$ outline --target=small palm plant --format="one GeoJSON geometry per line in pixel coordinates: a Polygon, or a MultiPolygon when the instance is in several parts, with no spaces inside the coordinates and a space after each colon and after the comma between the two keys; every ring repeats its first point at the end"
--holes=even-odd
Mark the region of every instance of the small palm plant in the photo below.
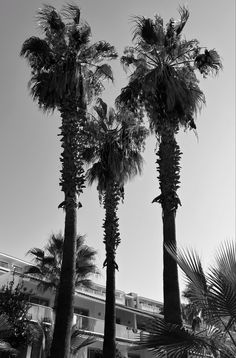
{"type": "Polygon", "coordinates": [[[75,271],[76,229],[77,210],[79,206],[78,198],[84,188],[85,181],[82,154],[84,143],[81,131],[86,121],[86,111],[88,103],[103,90],[103,79],[113,79],[111,68],[103,61],[116,58],[117,54],[113,46],[105,41],[100,41],[91,45],[91,30],[88,24],[81,19],[79,6],[68,4],[59,13],[52,5],[45,5],[37,13],[39,24],[45,38],[31,37],[24,42],[21,51],[21,56],[25,57],[31,68],[31,79],[29,85],[33,99],[38,102],[40,108],[48,112],[57,109],[60,114],[62,122],[60,129],[62,152],[60,160],[62,165],[60,185],[64,195],[64,201],[58,206],[64,208],[65,214],[64,244],[59,293],[58,298],[58,307],[64,307],[57,311],[52,348],[51,358],[63,358],[68,357],[70,344],[70,333],[73,315],[73,306],[75,271]]]}
{"type": "Polygon", "coordinates": [[[97,118],[93,117],[88,125],[90,138],[90,146],[84,154],[87,158],[88,162],[92,160],[93,164],[86,174],[90,185],[96,180],[100,200],[105,208],[105,219],[103,224],[104,232],[104,241],[106,253],[106,258],[104,264],[106,268],[106,296],[105,319],[103,354],[103,358],[115,358],[116,351],[115,336],[115,271],[118,267],[116,260],[116,251],[120,241],[120,237],[117,211],[120,200],[124,198],[124,184],[130,179],[141,172],[143,160],[140,152],[144,147],[144,143],[147,133],[146,128],[139,123],[137,123],[133,114],[125,110],[116,113],[114,109],[109,109],[102,99],[98,99],[97,105],[94,108],[97,114],[97,118]]]}
{"type": "MultiPolygon", "coordinates": [[[[151,130],[155,133],[159,149],[156,153],[157,157],[156,161],[159,181],[160,193],[153,201],[162,204],[163,238],[164,244],[171,244],[176,246],[176,239],[175,218],[177,209],[181,203],[177,193],[180,183],[180,167],[181,151],[176,140],[176,135],[181,128],[196,130],[194,117],[205,100],[203,92],[199,89],[196,73],[198,71],[205,76],[217,73],[222,66],[218,53],[214,50],[202,49],[196,39],[187,40],[181,35],[189,16],[189,11],[184,7],[180,7],[179,11],[180,21],[174,21],[172,17],[165,28],[162,18],[158,15],[151,19],[140,16],[134,18],[134,27],[133,46],[126,48],[121,60],[123,67],[132,69],[128,85],[122,89],[121,93],[117,99],[117,104],[126,105],[137,114],[145,108],[150,124],[151,130]]],[[[181,323],[181,313],[177,266],[172,257],[164,249],[163,256],[163,265],[164,315],[167,322],[181,323]]]]}
{"type": "Polygon", "coordinates": [[[193,250],[183,250],[179,249],[176,254],[175,248],[171,247],[167,247],[167,251],[176,261],[184,273],[188,287],[188,295],[191,300],[201,311],[203,323],[197,330],[190,331],[185,328],[178,325],[168,324],[162,319],[158,318],[152,321],[151,325],[150,334],[143,335],[143,340],[141,346],[151,350],[156,357],[165,357],[167,353],[171,357],[175,357],[180,358],[186,356],[186,353],[191,354],[212,355],[216,357],[232,358],[236,356],[236,335],[235,331],[236,315],[236,243],[232,241],[222,244],[216,254],[215,261],[210,267],[207,272],[204,272],[202,263],[198,254],[193,250]]]}

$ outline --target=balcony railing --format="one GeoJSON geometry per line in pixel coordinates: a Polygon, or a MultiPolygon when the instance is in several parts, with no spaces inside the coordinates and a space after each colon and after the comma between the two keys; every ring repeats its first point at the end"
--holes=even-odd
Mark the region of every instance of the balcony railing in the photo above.
{"type": "Polygon", "coordinates": [[[141,310],[149,312],[158,314],[160,311],[161,310],[157,307],[143,303],[139,303],[139,307],[141,310]]]}
{"type": "MultiPolygon", "coordinates": [[[[104,333],[104,320],[97,319],[90,317],[85,316],[76,314],[74,314],[74,319],[73,323],[77,325],[78,329],[85,332],[95,333],[103,335],[104,333]]],[[[53,322],[54,318],[54,314],[52,308],[35,304],[32,304],[28,312],[29,318],[35,321],[44,321],[53,322]]],[[[116,338],[124,339],[133,341],[140,337],[141,330],[135,330],[131,327],[123,326],[125,325],[116,324],[116,338]]]]}
{"type": "MultiPolygon", "coordinates": [[[[88,288],[83,286],[78,289],[78,292],[86,293],[95,297],[102,298],[104,301],[105,299],[105,292],[102,292],[98,290],[92,288],[88,288]]],[[[116,295],[116,299],[115,297],[116,303],[121,304],[125,304],[125,298],[121,295],[116,295]]]]}
{"type": "Polygon", "coordinates": [[[53,309],[49,307],[43,306],[36,304],[31,304],[33,305],[29,308],[28,313],[29,318],[35,321],[40,321],[38,322],[45,320],[49,322],[53,322],[53,309]]]}
{"type": "MultiPolygon", "coordinates": [[[[104,335],[104,320],[96,319],[94,318],[75,314],[76,320],[76,324],[78,328],[79,329],[83,331],[88,331],[94,333],[100,334],[104,335]]],[[[136,332],[130,327],[125,326],[118,324],[116,324],[116,338],[131,340],[133,341],[140,337],[140,331],[136,331],[136,332]]]]}

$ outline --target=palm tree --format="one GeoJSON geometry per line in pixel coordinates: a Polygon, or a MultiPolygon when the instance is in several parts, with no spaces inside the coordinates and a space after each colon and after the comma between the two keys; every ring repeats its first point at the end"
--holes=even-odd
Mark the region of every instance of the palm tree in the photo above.
{"type": "Polygon", "coordinates": [[[233,240],[232,242],[225,242],[219,249],[216,254],[215,261],[206,272],[204,272],[202,263],[198,254],[193,250],[177,250],[177,254],[174,247],[167,248],[168,251],[177,262],[184,273],[189,290],[188,295],[191,300],[201,311],[204,324],[198,328],[197,332],[192,332],[178,325],[168,324],[160,319],[153,320],[151,327],[151,334],[144,336],[144,340],[141,343],[141,348],[145,347],[156,353],[155,357],[164,357],[164,353],[177,358],[182,357],[187,353],[191,353],[209,355],[231,358],[236,357],[236,337],[235,333],[236,313],[236,244],[233,240]]]}
{"type": "Polygon", "coordinates": [[[124,198],[124,186],[125,182],[141,172],[142,164],[142,158],[140,152],[143,147],[147,131],[143,125],[138,126],[133,115],[127,111],[123,111],[116,113],[113,108],[108,109],[106,104],[100,99],[94,108],[97,114],[97,118],[93,117],[89,126],[89,134],[93,138],[92,147],[85,155],[89,161],[93,160],[94,164],[88,171],[87,176],[90,185],[97,180],[97,188],[100,200],[103,204],[105,211],[105,219],[103,224],[104,232],[104,241],[106,253],[106,258],[104,264],[106,268],[106,297],[104,338],[103,349],[103,358],[116,358],[115,327],[115,271],[118,267],[116,260],[116,251],[120,241],[120,237],[117,211],[120,200],[124,198]]]}
{"type": "MultiPolygon", "coordinates": [[[[183,7],[179,9],[180,17],[179,21],[170,20],[165,28],[162,19],[158,14],[152,19],[140,16],[134,18],[135,25],[133,38],[134,46],[126,48],[121,60],[125,68],[132,66],[133,70],[130,76],[128,85],[123,89],[116,101],[118,104],[127,106],[136,113],[145,109],[150,122],[150,128],[155,133],[159,146],[156,163],[161,194],[152,201],[162,205],[163,232],[163,243],[176,246],[175,218],[177,209],[180,204],[180,200],[177,194],[180,182],[180,164],[181,152],[176,140],[176,135],[181,127],[196,130],[194,116],[205,100],[203,94],[198,85],[198,80],[195,73],[197,69],[205,76],[211,73],[215,74],[222,67],[219,56],[215,50],[209,50],[202,51],[197,40],[188,41],[180,36],[189,16],[189,11],[183,7]]],[[[163,249],[164,259],[163,257],[164,314],[166,322],[181,324],[181,314],[177,266],[175,260],[163,249]]]]}
{"type": "MultiPolygon", "coordinates": [[[[27,254],[32,255],[36,266],[27,267],[24,273],[36,274],[40,278],[44,278],[44,280],[40,281],[39,286],[43,291],[50,289],[55,292],[55,301],[54,305],[56,308],[57,297],[59,286],[63,252],[63,245],[64,239],[61,233],[56,235],[52,235],[44,249],[36,248],[30,249],[27,254]]],[[[96,251],[85,244],[85,237],[78,235],[76,239],[76,270],[75,287],[77,288],[81,286],[90,287],[92,286],[92,282],[89,278],[91,274],[98,274],[98,270],[94,262],[95,261],[96,251]]]]}
{"type": "Polygon", "coordinates": [[[60,128],[61,132],[61,144],[63,151],[60,158],[62,165],[60,185],[64,195],[64,200],[59,206],[65,210],[65,221],[63,255],[54,336],[52,345],[51,358],[68,357],[70,346],[70,333],[72,322],[75,273],[76,231],[76,216],[79,205],[78,196],[82,193],[85,180],[84,176],[83,161],[81,155],[84,143],[81,131],[85,123],[85,114],[88,102],[103,89],[102,80],[106,78],[113,80],[111,67],[103,63],[103,59],[112,59],[117,57],[114,47],[105,41],[101,41],[90,45],[91,30],[88,24],[80,19],[80,10],[77,6],[68,4],[64,6],[60,14],[52,5],[46,5],[36,13],[45,38],[31,37],[24,42],[20,55],[26,58],[31,68],[30,88],[33,99],[37,101],[40,108],[46,111],[58,110],[61,116],[62,124],[60,128]]]}

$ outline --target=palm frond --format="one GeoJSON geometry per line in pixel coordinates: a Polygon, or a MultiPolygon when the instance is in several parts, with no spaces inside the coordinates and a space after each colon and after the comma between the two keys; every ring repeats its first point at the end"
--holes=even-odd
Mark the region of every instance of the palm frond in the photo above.
{"type": "Polygon", "coordinates": [[[153,45],[158,42],[158,35],[156,29],[155,24],[152,19],[143,17],[144,16],[137,16],[133,19],[135,26],[133,32],[133,41],[137,40],[138,41],[142,40],[146,42],[149,45],[153,45]]]}
{"type": "Polygon", "coordinates": [[[40,27],[45,31],[51,31],[60,33],[60,32],[64,30],[65,26],[65,25],[62,20],[60,15],[52,5],[45,4],[42,8],[39,9],[37,13],[36,18],[38,21],[40,27]]]}
{"type": "Polygon", "coordinates": [[[72,26],[69,32],[70,45],[76,49],[78,51],[85,47],[85,49],[86,53],[83,53],[83,57],[87,57],[87,56],[89,52],[87,48],[88,43],[89,44],[91,36],[91,29],[89,25],[85,22],[83,24],[79,26],[77,25],[72,26]]]}
{"type": "Polygon", "coordinates": [[[93,45],[96,51],[96,53],[94,57],[97,61],[104,59],[115,59],[118,57],[118,53],[116,52],[115,47],[109,44],[108,42],[104,41],[101,41],[97,42],[93,45]]]}
{"type": "Polygon", "coordinates": [[[206,298],[208,291],[207,277],[204,273],[202,264],[199,256],[196,251],[190,249],[184,250],[180,250],[180,249],[176,252],[175,248],[170,246],[166,246],[165,248],[168,252],[177,262],[180,267],[184,273],[188,284],[190,284],[192,289],[191,294],[192,301],[199,305],[202,308],[206,308],[207,304],[206,302],[206,298]]]}
{"type": "Polygon", "coordinates": [[[227,276],[229,280],[232,280],[232,282],[236,282],[236,243],[232,241],[226,241],[225,243],[221,245],[216,254],[215,257],[216,262],[215,265],[218,271],[222,273],[227,276]]]}
{"type": "Polygon", "coordinates": [[[181,35],[180,34],[182,31],[189,17],[189,11],[185,6],[179,7],[180,21],[175,24],[175,30],[177,35],[181,35]]]}
{"type": "Polygon", "coordinates": [[[196,56],[195,61],[195,65],[203,76],[205,77],[210,74],[214,75],[218,74],[219,71],[223,69],[223,66],[219,55],[216,50],[212,49],[213,50],[205,50],[204,54],[200,54],[196,56]]]}
{"type": "Polygon", "coordinates": [[[21,56],[27,59],[30,65],[33,69],[40,69],[44,67],[46,68],[50,65],[49,64],[53,62],[53,56],[50,48],[47,42],[37,37],[30,37],[30,38],[26,40],[23,44],[21,49],[20,56],[21,56]]]}
{"type": "Polygon", "coordinates": [[[71,339],[71,348],[70,350],[72,355],[76,355],[81,348],[85,347],[94,343],[97,341],[95,337],[91,336],[90,336],[86,338],[83,337],[80,330],[78,329],[76,325],[75,324],[72,328],[71,339]]]}
{"type": "Polygon", "coordinates": [[[233,352],[231,348],[226,346],[223,341],[223,336],[222,332],[216,328],[210,328],[204,331],[196,333],[189,331],[183,327],[165,322],[164,319],[158,317],[152,320],[151,320],[148,326],[148,333],[142,333],[137,349],[147,349],[151,351],[155,357],[162,358],[167,356],[172,358],[184,358],[187,353],[197,355],[214,354],[220,353],[222,357],[233,358],[233,352]]]}
{"type": "Polygon", "coordinates": [[[99,66],[98,65],[94,74],[98,79],[110,79],[113,83],[113,75],[111,66],[107,64],[103,64],[99,66]]]}
{"type": "Polygon", "coordinates": [[[102,119],[106,119],[107,113],[107,105],[100,97],[99,99],[98,97],[96,106],[93,107],[96,112],[97,112],[98,116],[102,119]]]}
{"type": "Polygon", "coordinates": [[[28,265],[24,267],[24,274],[31,274],[42,275],[42,271],[39,267],[31,265],[28,265]]]}
{"type": "Polygon", "coordinates": [[[38,262],[42,262],[44,260],[45,254],[44,250],[37,248],[33,248],[31,249],[25,254],[29,255],[34,256],[34,259],[38,262]]]}
{"type": "Polygon", "coordinates": [[[73,4],[67,4],[63,6],[61,13],[64,18],[70,21],[72,20],[77,26],[80,22],[80,18],[81,14],[80,8],[77,5],[73,4]]]}

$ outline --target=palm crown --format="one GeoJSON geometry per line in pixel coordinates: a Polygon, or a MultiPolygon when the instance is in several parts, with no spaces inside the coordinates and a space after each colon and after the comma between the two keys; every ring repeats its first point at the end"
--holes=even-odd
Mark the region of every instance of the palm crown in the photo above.
{"type": "Polygon", "coordinates": [[[93,166],[87,171],[87,177],[90,184],[98,180],[98,190],[100,194],[103,194],[111,183],[116,183],[120,188],[122,193],[124,184],[131,178],[141,172],[143,160],[140,152],[144,145],[144,141],[147,135],[147,129],[136,121],[133,114],[126,110],[122,110],[116,113],[114,109],[109,109],[102,99],[98,99],[97,104],[94,108],[98,117],[94,121],[94,115],[88,126],[88,130],[92,139],[92,142],[89,149],[85,150],[84,155],[87,161],[93,161],[93,166]]]}
{"type": "Polygon", "coordinates": [[[144,106],[149,117],[151,127],[156,133],[161,134],[164,126],[168,125],[177,131],[180,125],[192,128],[196,128],[193,117],[195,113],[204,101],[204,96],[198,85],[198,80],[194,71],[197,69],[204,75],[211,73],[215,73],[222,67],[219,56],[215,50],[202,52],[196,39],[188,41],[182,38],[182,31],[189,17],[189,12],[184,6],[179,9],[180,17],[179,21],[170,20],[165,28],[161,17],[157,15],[153,19],[142,17],[135,17],[134,20],[135,25],[133,38],[134,46],[126,48],[123,56],[121,60],[125,68],[132,66],[133,69],[128,86],[122,89],[121,95],[117,98],[117,103],[125,103],[135,110],[140,107],[144,106]]]}
{"type": "MultiPolygon", "coordinates": [[[[36,248],[32,248],[27,253],[34,257],[34,261],[38,270],[36,271],[34,266],[27,268],[27,273],[36,273],[39,277],[43,277],[43,281],[40,283],[40,287],[45,290],[49,288],[53,288],[57,290],[59,285],[61,266],[62,262],[63,250],[63,243],[64,239],[62,235],[58,234],[59,235],[52,235],[44,249],[36,248]]],[[[82,285],[87,287],[91,286],[92,282],[89,278],[90,275],[98,273],[97,267],[94,262],[96,253],[94,249],[88,246],[84,242],[84,236],[78,235],[76,241],[76,277],[75,286],[78,287],[82,285]]]]}
{"type": "Polygon", "coordinates": [[[104,59],[112,59],[117,57],[114,47],[105,41],[100,41],[94,44],[90,44],[91,30],[88,24],[80,19],[80,10],[77,6],[68,4],[63,9],[61,13],[57,12],[55,8],[50,5],[46,5],[38,11],[38,19],[39,25],[44,33],[44,39],[36,37],[31,37],[25,41],[22,47],[21,53],[28,61],[32,70],[32,77],[29,84],[33,98],[38,101],[39,106],[46,110],[51,110],[61,106],[64,96],[70,96],[72,93],[81,99],[85,96],[86,102],[90,101],[93,95],[100,93],[103,88],[102,79],[107,78],[112,80],[113,78],[111,69],[109,65],[103,63],[104,59]]]}

